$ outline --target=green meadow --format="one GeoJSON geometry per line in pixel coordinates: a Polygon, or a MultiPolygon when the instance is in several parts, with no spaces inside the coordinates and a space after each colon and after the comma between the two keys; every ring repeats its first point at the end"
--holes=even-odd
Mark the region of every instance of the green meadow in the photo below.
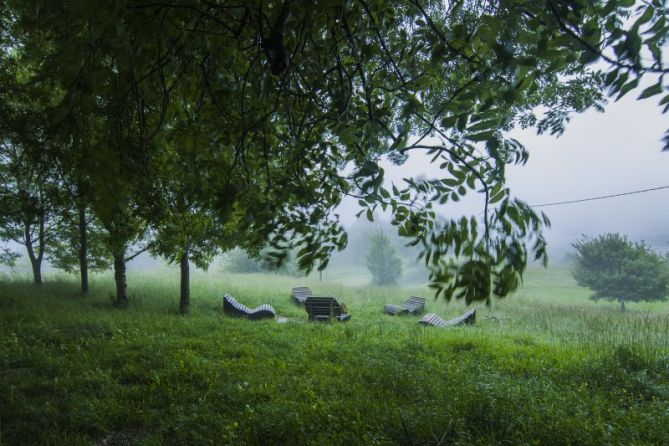
{"type": "MultiPolygon", "coordinates": [[[[477,325],[445,329],[419,326],[417,316],[388,317],[382,313],[383,303],[400,303],[410,295],[432,296],[424,286],[385,288],[369,286],[365,276],[347,278],[345,271],[306,279],[267,274],[196,273],[192,278],[192,310],[186,317],[178,314],[178,270],[129,275],[130,309],[120,311],[112,306],[113,282],[110,275],[93,276],[90,296],[81,297],[75,277],[53,276],[41,287],[7,276],[0,284],[0,445],[235,445],[300,444],[385,445],[669,445],[669,303],[631,304],[624,314],[615,303],[589,301],[589,292],[576,286],[566,269],[529,270],[523,289],[511,297],[477,308],[477,325]],[[291,286],[309,285],[317,295],[331,295],[346,303],[353,318],[348,323],[308,323],[305,310],[289,300],[291,286]],[[226,291],[248,306],[272,303],[282,321],[253,322],[223,315],[222,296],[226,291]]],[[[463,303],[428,299],[427,310],[448,319],[466,311],[463,303]]]]}

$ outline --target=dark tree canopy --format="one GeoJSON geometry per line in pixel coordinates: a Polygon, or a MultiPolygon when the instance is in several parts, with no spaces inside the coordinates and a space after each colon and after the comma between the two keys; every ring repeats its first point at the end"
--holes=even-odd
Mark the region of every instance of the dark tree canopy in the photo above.
{"type": "Polygon", "coordinates": [[[276,263],[295,250],[302,268],[325,268],[331,251],[345,247],[348,239],[334,210],[345,195],[358,198],[362,213],[371,220],[378,209],[390,210],[399,233],[421,247],[434,289],[442,296],[488,301],[493,294],[502,297],[517,287],[529,257],[546,260],[546,244],[540,231],[549,221],[513,196],[505,186],[505,166],[525,163],[528,151],[507,133],[517,125],[560,134],[571,113],[604,106],[605,94],[618,98],[637,87],[642,76],[656,76],[657,82],[639,94],[642,99],[663,93],[661,106],[667,105],[662,48],[667,36],[667,10],[660,1],[472,1],[410,0],[228,1],[180,0],[173,2],[7,0],[2,17],[3,66],[19,61],[31,64],[30,81],[52,85],[51,100],[40,99],[49,108],[47,156],[86,178],[91,209],[110,233],[109,245],[116,258],[147,228],[162,240],[153,246],[169,258],[181,258],[187,246],[207,256],[216,235],[198,240],[177,228],[193,219],[218,233],[235,233],[234,243],[222,242],[226,250],[235,245],[256,251],[270,242],[276,263]],[[403,184],[387,185],[379,162],[385,158],[401,165],[411,152],[427,152],[441,168],[442,177],[424,180],[406,179],[403,184]],[[473,192],[482,198],[481,216],[458,219],[441,218],[441,207],[473,192]],[[155,203],[171,204],[156,210],[155,203]]]}

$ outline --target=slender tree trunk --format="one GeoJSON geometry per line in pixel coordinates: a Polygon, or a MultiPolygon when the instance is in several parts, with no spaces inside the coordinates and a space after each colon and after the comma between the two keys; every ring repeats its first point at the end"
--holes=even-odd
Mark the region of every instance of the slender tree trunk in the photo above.
{"type": "Polygon", "coordinates": [[[190,304],[189,270],[189,254],[187,249],[182,256],[180,260],[181,281],[180,294],[180,311],[182,315],[188,313],[190,304]]]}
{"type": "Polygon", "coordinates": [[[24,223],[24,241],[28,255],[31,264],[33,275],[34,285],[42,285],[41,266],[41,256],[36,256],[33,245],[33,241],[31,237],[30,224],[28,223],[24,223]]]}
{"type": "MultiPolygon", "coordinates": [[[[41,188],[39,191],[39,202],[41,207],[38,218],[38,239],[39,243],[37,259],[37,275],[36,284],[42,284],[41,269],[41,265],[45,254],[46,248],[46,230],[45,219],[44,202],[41,188]]],[[[33,265],[34,274],[35,276],[35,265],[33,265]]]]}
{"type": "Polygon", "coordinates": [[[31,263],[33,275],[34,283],[36,285],[41,285],[42,283],[41,267],[40,263],[36,260],[31,259],[31,263]]]}
{"type": "Polygon", "coordinates": [[[87,232],[87,228],[85,208],[84,206],[79,206],[79,233],[80,243],[79,256],[80,268],[81,290],[82,294],[87,294],[89,287],[88,273],[87,232]]]}
{"type": "Polygon", "coordinates": [[[123,252],[114,254],[114,275],[116,286],[116,298],[115,305],[121,308],[127,308],[129,301],[127,291],[126,265],[125,258],[125,252],[123,252]]]}

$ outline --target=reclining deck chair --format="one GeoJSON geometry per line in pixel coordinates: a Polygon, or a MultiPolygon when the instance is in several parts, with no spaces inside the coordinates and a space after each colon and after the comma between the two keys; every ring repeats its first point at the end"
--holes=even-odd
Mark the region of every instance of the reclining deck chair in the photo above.
{"type": "Polygon", "coordinates": [[[420,324],[425,325],[430,325],[440,327],[448,327],[462,325],[467,325],[474,324],[476,319],[476,309],[471,309],[462,315],[456,318],[447,321],[443,319],[434,313],[430,313],[424,316],[419,322],[420,324]]]}
{"type": "Polygon", "coordinates": [[[235,316],[245,316],[252,320],[256,320],[264,318],[275,318],[276,313],[273,307],[268,304],[263,304],[255,308],[251,309],[240,303],[233,297],[226,293],[224,296],[224,313],[235,316]]]}
{"type": "Polygon", "coordinates": [[[313,292],[307,287],[296,287],[292,289],[291,294],[292,296],[298,304],[303,305],[308,297],[313,297],[313,292]]]}
{"type": "Polygon", "coordinates": [[[347,313],[340,303],[334,297],[317,297],[311,296],[306,299],[305,306],[310,321],[327,321],[333,318],[339,321],[345,321],[350,319],[351,315],[347,313]]]}
{"type": "Polygon", "coordinates": [[[411,296],[400,306],[395,305],[391,304],[386,304],[384,307],[384,312],[391,315],[395,315],[404,313],[417,314],[421,313],[424,309],[426,299],[421,297],[411,296]]]}

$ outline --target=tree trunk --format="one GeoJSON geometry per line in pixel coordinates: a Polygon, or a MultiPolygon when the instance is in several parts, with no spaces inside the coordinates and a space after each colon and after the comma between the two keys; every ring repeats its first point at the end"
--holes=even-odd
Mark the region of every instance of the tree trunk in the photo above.
{"type": "Polygon", "coordinates": [[[116,286],[116,299],[115,303],[117,307],[126,308],[129,302],[127,292],[126,266],[125,257],[125,252],[114,254],[114,275],[116,286]]]}
{"type": "Polygon", "coordinates": [[[180,311],[182,315],[188,313],[190,304],[189,272],[189,254],[187,249],[182,256],[180,260],[181,281],[180,294],[180,311]]]}
{"type": "Polygon", "coordinates": [[[88,271],[87,234],[87,225],[86,220],[85,207],[80,206],[79,211],[79,231],[80,243],[79,256],[80,268],[81,290],[81,294],[87,294],[89,289],[88,271]]]}
{"type": "Polygon", "coordinates": [[[28,255],[31,264],[33,275],[34,285],[42,285],[41,266],[41,256],[36,256],[34,251],[33,242],[31,237],[30,224],[26,223],[24,225],[24,241],[28,255]]]}
{"type": "Polygon", "coordinates": [[[625,305],[625,301],[622,299],[619,300],[619,301],[621,305],[621,311],[624,312],[626,310],[625,305]]]}
{"type": "Polygon", "coordinates": [[[31,263],[33,275],[34,283],[36,285],[41,285],[42,283],[41,268],[41,263],[36,260],[31,259],[31,263]]]}

